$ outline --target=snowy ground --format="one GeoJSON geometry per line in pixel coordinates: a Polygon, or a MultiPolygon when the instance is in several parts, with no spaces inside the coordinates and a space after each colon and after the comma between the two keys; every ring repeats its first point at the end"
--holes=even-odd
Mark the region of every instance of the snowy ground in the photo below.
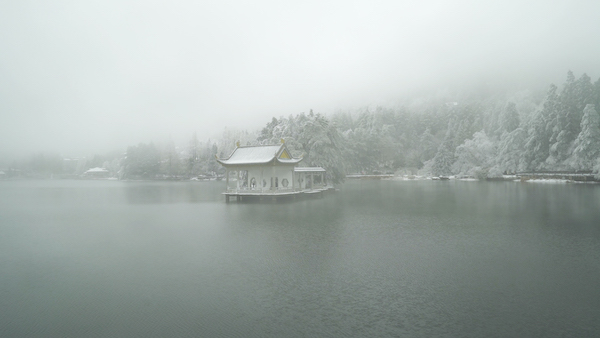
{"type": "MultiPolygon", "coordinates": [[[[588,181],[576,181],[564,179],[545,178],[541,178],[537,179],[529,179],[522,182],[552,184],[576,183],[589,184],[598,184],[598,182],[588,181]]],[[[399,175],[389,179],[401,181],[422,180],[440,180],[440,177],[436,177],[417,175],[399,175]]],[[[465,181],[479,181],[479,179],[472,177],[465,177],[449,176],[442,179],[465,181]]],[[[521,179],[515,175],[503,175],[503,177],[498,179],[502,181],[508,181],[521,182],[521,179]]]]}
{"type": "Polygon", "coordinates": [[[554,184],[561,183],[559,184],[572,182],[572,181],[564,179],[529,179],[531,180],[526,180],[523,182],[530,183],[537,183],[554,184]]]}
{"type": "MultiPolygon", "coordinates": [[[[599,184],[600,182],[592,181],[576,181],[564,179],[530,179],[523,182],[530,183],[537,183],[558,184],[567,183],[580,184],[599,184]]],[[[519,181],[521,180],[516,180],[519,181]]]]}

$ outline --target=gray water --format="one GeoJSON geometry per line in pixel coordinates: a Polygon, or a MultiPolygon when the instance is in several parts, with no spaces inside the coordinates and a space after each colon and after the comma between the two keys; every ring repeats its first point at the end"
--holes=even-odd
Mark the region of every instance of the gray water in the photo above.
{"type": "Polygon", "coordinates": [[[345,184],[338,193],[321,198],[281,203],[224,204],[222,182],[0,181],[0,337],[380,337],[587,337],[600,335],[600,186],[593,185],[496,182],[424,181],[356,181],[345,184]]]}

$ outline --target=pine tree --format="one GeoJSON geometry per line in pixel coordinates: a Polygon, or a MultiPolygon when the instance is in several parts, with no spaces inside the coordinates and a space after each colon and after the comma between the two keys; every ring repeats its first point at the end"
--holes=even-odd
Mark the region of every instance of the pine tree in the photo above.
{"type": "Polygon", "coordinates": [[[420,160],[422,162],[428,161],[434,157],[436,153],[436,142],[435,138],[432,134],[428,126],[421,136],[419,140],[420,160]]]}
{"type": "Polygon", "coordinates": [[[331,124],[327,118],[319,113],[315,113],[311,110],[308,114],[302,113],[295,116],[291,115],[287,118],[282,117],[278,119],[274,118],[262,131],[260,135],[257,139],[261,144],[277,144],[283,139],[291,152],[296,155],[303,154],[303,164],[309,166],[322,166],[327,170],[329,178],[336,183],[344,180],[346,172],[346,163],[342,154],[344,147],[342,146],[343,140],[334,124],[331,124]]]}
{"type": "Polygon", "coordinates": [[[592,98],[592,104],[594,104],[599,110],[600,108],[600,78],[594,83],[593,87],[592,98]]]}
{"type": "Polygon", "coordinates": [[[571,155],[570,151],[574,141],[581,131],[581,121],[584,107],[593,102],[594,87],[591,83],[590,77],[584,74],[576,81],[573,74],[570,70],[567,76],[567,80],[559,97],[559,104],[557,114],[553,122],[552,135],[550,141],[550,156],[547,161],[549,166],[553,169],[568,169],[566,159],[571,155]]]}
{"type": "Polygon", "coordinates": [[[518,128],[520,123],[519,114],[517,110],[515,102],[508,102],[503,112],[500,128],[502,132],[507,132],[509,133],[518,128]]]}
{"type": "Polygon", "coordinates": [[[496,164],[494,167],[495,177],[504,172],[511,173],[515,173],[526,169],[526,163],[524,163],[522,155],[527,136],[527,132],[522,128],[519,127],[509,133],[505,132],[501,137],[498,143],[498,153],[495,160],[496,164]]]}
{"type": "Polygon", "coordinates": [[[583,117],[581,123],[581,131],[574,143],[574,150],[571,159],[571,165],[578,170],[590,170],[593,168],[594,164],[600,157],[600,116],[597,112],[592,104],[588,104],[583,111],[583,117]]]}
{"type": "Polygon", "coordinates": [[[452,174],[452,165],[455,161],[454,152],[455,154],[455,148],[453,143],[455,138],[454,132],[452,128],[448,128],[445,138],[441,145],[440,145],[436,154],[432,160],[431,174],[435,176],[447,176],[452,174]]]}
{"type": "Polygon", "coordinates": [[[271,121],[261,130],[261,134],[257,137],[258,142],[262,144],[271,144],[270,142],[273,137],[275,128],[280,124],[280,122],[277,118],[273,117],[271,121]]]}
{"type": "Polygon", "coordinates": [[[558,103],[557,87],[552,83],[547,92],[546,97],[542,109],[535,112],[526,124],[525,128],[527,132],[527,136],[522,156],[522,160],[525,170],[539,170],[544,168],[549,155],[552,136],[558,114],[558,103]]]}
{"type": "Polygon", "coordinates": [[[469,106],[463,106],[458,110],[458,114],[451,120],[452,124],[448,126],[454,130],[454,138],[453,143],[454,149],[461,144],[466,140],[472,137],[475,132],[482,129],[481,119],[479,115],[480,113],[480,107],[468,105],[469,106]]]}
{"type": "Polygon", "coordinates": [[[569,119],[573,119],[573,114],[569,112],[573,105],[575,88],[575,81],[573,73],[569,71],[567,76],[567,80],[560,95],[556,97],[556,102],[553,102],[551,111],[545,112],[548,118],[547,129],[549,136],[549,155],[546,161],[547,168],[556,169],[561,168],[563,161],[568,157],[568,151],[571,141],[575,138],[571,134],[573,132],[572,124],[569,119]]]}
{"type": "Polygon", "coordinates": [[[548,157],[549,149],[549,144],[547,134],[547,123],[542,110],[536,112],[527,125],[527,137],[522,155],[522,161],[526,170],[538,170],[542,169],[545,162],[548,157]]]}
{"type": "Polygon", "coordinates": [[[594,86],[591,82],[591,78],[585,73],[575,82],[574,99],[574,110],[580,118],[583,116],[582,112],[588,104],[595,104],[594,90],[595,90],[594,86]]]}

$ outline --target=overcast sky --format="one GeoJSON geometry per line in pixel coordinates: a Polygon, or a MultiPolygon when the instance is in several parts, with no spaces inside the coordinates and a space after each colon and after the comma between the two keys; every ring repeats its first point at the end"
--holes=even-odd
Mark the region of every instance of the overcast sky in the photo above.
{"type": "Polygon", "coordinates": [[[220,134],[225,127],[254,130],[263,126],[273,117],[312,110],[327,114],[337,109],[391,102],[414,89],[443,87],[467,83],[504,81],[524,83],[539,79],[545,85],[551,82],[563,83],[569,68],[578,77],[585,71],[595,82],[600,74],[600,2],[568,0],[550,1],[306,1],[136,1],[122,0],[82,1],[52,1],[0,0],[0,155],[41,151],[55,151],[68,155],[93,153],[171,137],[175,140],[187,140],[195,130],[201,140],[220,134]]]}

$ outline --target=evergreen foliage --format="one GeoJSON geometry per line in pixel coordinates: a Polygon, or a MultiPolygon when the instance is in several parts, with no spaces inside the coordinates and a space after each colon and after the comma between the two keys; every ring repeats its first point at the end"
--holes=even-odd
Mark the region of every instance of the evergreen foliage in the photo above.
{"type": "MultiPolygon", "coordinates": [[[[339,111],[330,116],[312,112],[272,118],[259,132],[251,132],[226,129],[218,141],[200,142],[195,133],[187,146],[179,149],[171,141],[158,148],[151,143],[130,147],[121,163],[121,177],[132,178],[218,176],[223,170],[214,157],[227,157],[237,144],[279,144],[283,138],[294,156],[303,156],[303,165],[324,167],[333,182],[342,182],[347,173],[361,173],[368,174],[406,172],[437,176],[462,175],[482,177],[535,170],[592,170],[600,175],[600,116],[597,110],[600,105],[600,79],[592,84],[590,77],[584,74],[578,79],[569,70],[565,83],[559,88],[551,83],[545,95],[536,96],[530,92],[486,97],[446,95],[409,102],[399,107],[367,107],[355,110],[339,111]]],[[[46,160],[39,157],[29,166],[39,168],[47,168],[46,160]]],[[[106,158],[99,162],[94,159],[90,163],[102,163],[114,167],[106,158]]],[[[45,171],[60,172],[59,167],[54,169],[45,171]]]]}
{"type": "Polygon", "coordinates": [[[263,129],[257,141],[271,143],[284,137],[295,149],[308,154],[306,164],[319,163],[328,169],[336,168],[336,176],[343,176],[342,168],[347,172],[371,174],[387,172],[408,171],[437,176],[464,175],[483,177],[534,170],[591,170],[600,158],[598,114],[591,104],[600,103],[600,79],[594,85],[585,73],[578,80],[569,70],[565,84],[560,88],[550,85],[544,98],[538,102],[532,100],[532,94],[512,95],[511,99],[493,98],[459,101],[423,101],[410,107],[386,108],[380,107],[338,112],[329,119],[321,114],[301,114],[287,118],[274,118],[263,129]],[[317,162],[314,157],[317,152],[320,157],[317,162]]]}
{"type": "Polygon", "coordinates": [[[479,131],[474,134],[472,139],[468,139],[462,144],[456,148],[455,157],[455,161],[452,166],[452,172],[460,175],[464,175],[482,178],[486,178],[490,169],[493,165],[496,151],[496,146],[488,137],[484,131],[479,131]]]}
{"type": "Polygon", "coordinates": [[[343,159],[345,147],[342,146],[343,140],[337,128],[326,117],[319,113],[315,113],[311,110],[309,114],[302,113],[295,116],[291,115],[287,118],[282,117],[278,119],[274,118],[263,128],[256,140],[261,144],[278,144],[281,140],[285,141],[288,148],[296,156],[302,155],[303,159],[302,164],[306,166],[320,166],[326,168],[330,179],[334,182],[338,183],[344,180],[346,173],[346,164],[343,159]]]}
{"type": "Polygon", "coordinates": [[[431,174],[435,176],[447,176],[452,174],[452,167],[455,158],[454,155],[455,148],[453,144],[455,136],[453,130],[454,129],[449,128],[445,138],[441,145],[440,145],[436,154],[432,160],[431,165],[431,174]]]}
{"type": "Polygon", "coordinates": [[[589,104],[584,108],[581,124],[581,131],[574,143],[574,150],[571,159],[571,167],[577,170],[592,170],[595,162],[600,158],[600,117],[593,104],[589,104]]]}
{"type": "Polygon", "coordinates": [[[160,164],[160,156],[159,152],[153,143],[147,144],[141,143],[137,146],[132,146],[128,147],[125,158],[123,160],[123,178],[148,179],[156,178],[156,176],[159,172],[160,164]]]}
{"type": "Polygon", "coordinates": [[[520,121],[518,112],[516,106],[515,102],[509,102],[506,106],[502,118],[501,127],[501,132],[506,132],[510,133],[519,127],[520,121]]]}

